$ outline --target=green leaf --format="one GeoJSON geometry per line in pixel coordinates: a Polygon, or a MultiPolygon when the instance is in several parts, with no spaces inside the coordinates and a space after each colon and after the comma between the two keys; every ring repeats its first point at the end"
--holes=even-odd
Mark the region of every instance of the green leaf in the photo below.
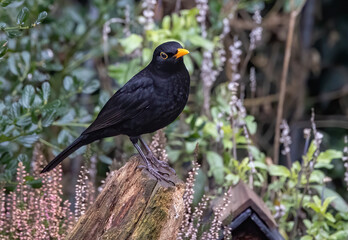
{"type": "Polygon", "coordinates": [[[313,240],[313,237],[308,235],[301,237],[301,239],[299,240],[313,240]]]}
{"type": "Polygon", "coordinates": [[[34,100],[35,94],[35,90],[33,86],[29,85],[25,86],[21,99],[21,102],[24,108],[30,108],[31,106],[32,101],[34,100]]]}
{"type": "Polygon", "coordinates": [[[210,168],[210,170],[212,173],[215,179],[218,184],[223,184],[224,180],[224,169],[223,160],[221,156],[215,152],[211,151],[207,151],[207,160],[209,164],[210,168]]]}
{"type": "Polygon", "coordinates": [[[19,25],[23,25],[25,22],[27,18],[29,13],[29,9],[27,7],[23,7],[19,13],[17,17],[17,19],[16,23],[19,25]]]}
{"type": "Polygon", "coordinates": [[[71,88],[73,85],[73,80],[71,76],[66,76],[63,81],[63,86],[66,91],[69,91],[73,90],[71,88]]]}
{"type": "Polygon", "coordinates": [[[1,40],[0,43],[0,58],[4,56],[6,54],[8,47],[7,48],[8,41],[4,40],[1,40]]]}
{"type": "Polygon", "coordinates": [[[75,109],[70,109],[68,113],[67,114],[63,114],[65,115],[58,121],[56,121],[60,124],[63,124],[68,123],[73,121],[76,115],[75,109]]]}
{"type": "Polygon", "coordinates": [[[249,115],[245,117],[245,120],[247,128],[248,129],[250,134],[252,135],[256,133],[257,127],[257,122],[256,124],[254,116],[249,115]]]}
{"type": "Polygon", "coordinates": [[[135,50],[141,46],[143,39],[140,35],[134,34],[132,34],[128,37],[120,40],[120,43],[123,48],[124,49],[126,54],[130,54],[131,53],[135,50]]]}
{"type": "Polygon", "coordinates": [[[272,176],[289,177],[290,177],[291,173],[290,173],[289,169],[284,166],[278,165],[270,165],[269,168],[269,174],[272,176]]]}
{"type": "Polygon", "coordinates": [[[258,161],[254,161],[254,164],[255,168],[260,168],[258,169],[266,170],[267,172],[268,167],[265,163],[258,161]]]}
{"type": "Polygon", "coordinates": [[[2,22],[0,22],[0,30],[5,30],[6,26],[7,26],[6,23],[2,22]]]}
{"type": "Polygon", "coordinates": [[[324,202],[322,206],[322,211],[323,213],[327,211],[328,206],[331,202],[335,200],[336,196],[331,196],[326,198],[325,198],[324,202]]]}
{"type": "Polygon", "coordinates": [[[332,223],[336,222],[336,219],[333,217],[331,213],[326,213],[325,216],[325,218],[331,222],[334,222],[332,223]]]}
{"type": "Polygon", "coordinates": [[[287,0],[285,1],[284,2],[284,8],[285,12],[289,12],[295,10],[296,10],[300,11],[304,5],[306,1],[304,0],[287,0]]]}
{"type": "Polygon", "coordinates": [[[162,28],[168,30],[170,29],[170,25],[171,21],[170,17],[167,15],[168,16],[164,16],[162,22],[162,28]]]}
{"type": "Polygon", "coordinates": [[[0,5],[1,7],[5,7],[12,3],[14,1],[12,0],[0,0],[0,5]]]}
{"type": "Polygon", "coordinates": [[[182,58],[184,59],[184,63],[186,67],[190,74],[192,74],[194,70],[194,66],[192,60],[189,56],[182,58]]]}
{"type": "MultiPolygon", "coordinates": [[[[336,192],[328,188],[325,188],[324,186],[324,190],[323,194],[324,198],[328,198],[333,196],[336,198],[331,202],[331,206],[340,212],[348,213],[348,205],[346,201],[336,192]]],[[[322,194],[323,188],[323,186],[319,185],[314,185],[316,186],[311,186],[319,193],[317,194],[322,194]]]]}
{"type": "Polygon", "coordinates": [[[44,105],[42,109],[45,111],[57,110],[57,109],[60,105],[61,103],[59,99],[57,99],[53,101],[48,103],[49,104],[44,105]]]}
{"type": "Polygon", "coordinates": [[[90,94],[96,91],[100,86],[100,82],[97,80],[93,80],[91,81],[87,84],[86,85],[83,89],[82,92],[88,94],[90,94]]]}
{"type": "Polygon", "coordinates": [[[205,48],[207,50],[212,51],[214,50],[214,46],[213,42],[210,41],[205,39],[198,35],[194,35],[192,36],[191,36],[189,40],[190,40],[192,44],[196,46],[205,48]]]}
{"type": "Polygon", "coordinates": [[[48,82],[44,82],[42,85],[42,90],[44,103],[46,104],[50,94],[51,89],[50,88],[50,84],[48,82]]]}
{"type": "Polygon", "coordinates": [[[237,175],[230,173],[231,174],[227,174],[225,178],[226,182],[230,185],[234,185],[238,183],[240,179],[241,178],[237,175]]]}
{"type": "Polygon", "coordinates": [[[344,240],[348,239],[348,229],[346,230],[342,230],[338,231],[331,235],[330,234],[330,239],[344,240]]]}
{"type": "Polygon", "coordinates": [[[108,165],[111,165],[112,163],[112,159],[104,155],[99,155],[101,156],[98,156],[101,161],[102,162],[108,165]]]}
{"type": "Polygon", "coordinates": [[[194,195],[193,204],[197,206],[200,200],[204,194],[205,193],[205,189],[206,183],[208,179],[205,173],[205,172],[200,169],[199,168],[198,173],[195,177],[195,183],[193,188],[194,190],[194,195]]]}
{"type": "Polygon", "coordinates": [[[55,115],[56,111],[52,110],[50,111],[44,112],[42,120],[42,123],[41,123],[43,127],[47,127],[51,125],[53,122],[55,118],[55,115]]]}
{"type": "Polygon", "coordinates": [[[325,151],[320,153],[317,159],[318,162],[321,163],[325,163],[329,165],[333,159],[341,159],[343,155],[342,151],[338,151],[333,149],[329,149],[325,151]]]}
{"type": "Polygon", "coordinates": [[[44,20],[47,16],[48,15],[46,11],[44,11],[39,14],[37,19],[34,24],[38,25],[39,24],[44,20]]]}
{"type": "Polygon", "coordinates": [[[305,163],[309,162],[313,157],[313,155],[316,150],[317,149],[315,144],[314,141],[312,141],[308,150],[305,156],[303,157],[305,161],[305,163]]]}
{"type": "Polygon", "coordinates": [[[23,146],[28,147],[30,148],[38,139],[38,135],[26,135],[28,136],[23,136],[18,138],[17,141],[23,145],[23,146]]]}
{"type": "Polygon", "coordinates": [[[59,132],[57,140],[59,144],[60,144],[64,145],[73,141],[73,137],[71,136],[70,132],[65,129],[64,129],[59,132]]]}
{"type": "Polygon", "coordinates": [[[20,113],[20,104],[17,102],[15,102],[11,105],[9,113],[11,119],[15,119],[19,117],[20,113]]]}
{"type": "Polygon", "coordinates": [[[19,126],[26,126],[30,125],[32,121],[31,116],[21,116],[17,119],[19,120],[15,123],[19,126]]]}
{"type": "MultiPolygon", "coordinates": [[[[325,175],[322,171],[318,170],[314,170],[310,175],[309,181],[312,183],[322,183],[322,181],[325,177],[325,175]]],[[[304,185],[307,182],[303,182],[304,185]]]]}
{"type": "Polygon", "coordinates": [[[23,32],[17,29],[13,29],[9,30],[6,30],[6,33],[9,38],[16,38],[22,35],[23,32]]]}

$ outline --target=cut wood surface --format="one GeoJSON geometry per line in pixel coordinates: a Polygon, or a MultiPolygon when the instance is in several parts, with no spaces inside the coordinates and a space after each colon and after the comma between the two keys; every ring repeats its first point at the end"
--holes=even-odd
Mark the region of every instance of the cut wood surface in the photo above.
{"type": "Polygon", "coordinates": [[[137,167],[144,164],[138,155],[131,158],[125,166],[115,172],[106,185],[94,203],[79,220],[66,239],[77,240],[99,239],[136,240],[156,239],[165,240],[176,239],[177,232],[183,216],[184,211],[183,198],[182,198],[185,188],[184,183],[177,178],[175,174],[170,173],[170,177],[175,185],[155,179],[147,170],[137,167]]]}

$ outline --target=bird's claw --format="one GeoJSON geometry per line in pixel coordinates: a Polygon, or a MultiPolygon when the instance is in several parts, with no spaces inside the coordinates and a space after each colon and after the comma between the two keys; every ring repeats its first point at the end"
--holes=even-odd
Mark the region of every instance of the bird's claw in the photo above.
{"type": "MultiPolygon", "coordinates": [[[[158,169],[163,168],[170,171],[172,174],[176,174],[175,170],[171,167],[170,166],[167,162],[158,160],[153,154],[148,154],[147,159],[158,169]]],[[[168,175],[170,174],[166,173],[164,174],[168,174],[168,175]]]]}
{"type": "Polygon", "coordinates": [[[171,180],[170,179],[170,174],[167,172],[161,171],[154,165],[152,161],[151,160],[150,164],[146,165],[140,164],[137,166],[137,168],[142,170],[145,169],[157,179],[157,180],[162,181],[164,181],[173,184],[174,187],[175,185],[175,183],[171,180]],[[152,166],[154,166],[159,170],[157,170],[152,166]]]}
{"type": "Polygon", "coordinates": [[[160,180],[173,184],[174,187],[175,185],[175,183],[169,178],[170,174],[164,172],[156,171],[152,166],[148,166],[147,169],[156,179],[162,181],[160,180]],[[168,176],[163,176],[166,175],[168,176]]]}

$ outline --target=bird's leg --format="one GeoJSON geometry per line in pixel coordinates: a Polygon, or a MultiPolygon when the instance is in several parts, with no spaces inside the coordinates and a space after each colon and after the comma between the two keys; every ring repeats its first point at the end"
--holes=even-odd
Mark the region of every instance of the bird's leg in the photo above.
{"type": "Polygon", "coordinates": [[[142,158],[145,162],[147,166],[146,167],[149,172],[157,179],[159,180],[163,180],[169,183],[176,184],[171,181],[171,180],[165,177],[159,172],[154,169],[152,165],[147,158],[140,147],[137,142],[138,142],[138,138],[136,137],[130,137],[130,139],[134,146],[137,150],[142,158]]]}
{"type": "Polygon", "coordinates": [[[158,168],[158,167],[162,167],[167,169],[171,171],[171,172],[175,174],[176,173],[174,169],[170,167],[168,163],[164,161],[161,161],[156,158],[153,153],[149,147],[140,135],[139,139],[141,143],[146,150],[147,152],[147,156],[152,163],[158,168]]]}

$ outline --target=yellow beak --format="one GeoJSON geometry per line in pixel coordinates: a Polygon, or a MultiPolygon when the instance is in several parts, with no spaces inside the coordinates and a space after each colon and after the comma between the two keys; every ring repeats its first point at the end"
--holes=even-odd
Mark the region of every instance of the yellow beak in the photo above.
{"type": "Polygon", "coordinates": [[[177,51],[177,53],[173,56],[177,58],[175,59],[177,59],[189,53],[189,51],[185,49],[181,48],[178,48],[177,51]]]}

